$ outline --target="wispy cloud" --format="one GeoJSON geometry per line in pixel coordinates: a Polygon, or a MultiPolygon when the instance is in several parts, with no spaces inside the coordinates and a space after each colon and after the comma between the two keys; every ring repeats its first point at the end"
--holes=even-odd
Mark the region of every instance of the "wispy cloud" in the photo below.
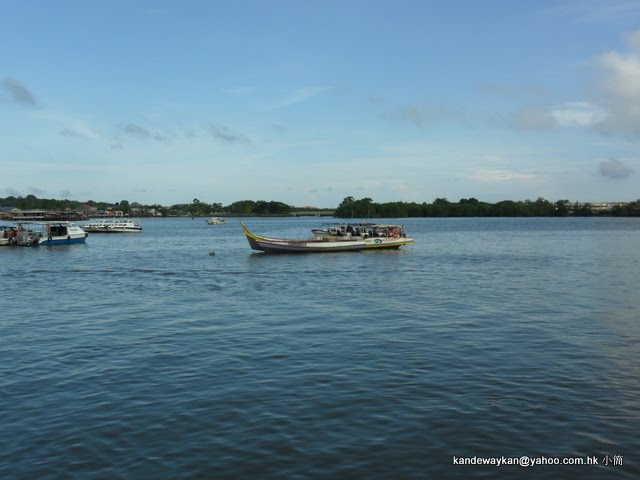
{"type": "Polygon", "coordinates": [[[8,196],[18,197],[23,196],[22,192],[11,187],[7,187],[9,188],[0,189],[0,191],[4,191],[5,195],[8,196]]]}
{"type": "Polygon", "coordinates": [[[29,107],[35,107],[39,105],[34,96],[29,89],[20,82],[11,78],[4,78],[1,84],[2,85],[2,89],[8,97],[8,100],[14,103],[29,107]]]}
{"type": "Polygon", "coordinates": [[[137,124],[133,123],[118,125],[121,132],[130,137],[135,138],[141,140],[153,140],[163,142],[170,140],[168,136],[150,130],[137,124]]]}
{"type": "Polygon", "coordinates": [[[205,129],[213,138],[222,143],[229,144],[242,144],[249,145],[252,143],[250,139],[244,135],[240,133],[235,132],[225,126],[214,125],[212,124],[208,124],[204,126],[205,129]]]}
{"type": "Polygon", "coordinates": [[[269,109],[277,109],[286,108],[309,100],[329,90],[329,87],[321,86],[311,86],[298,89],[291,92],[270,106],[269,109]]]}
{"type": "Polygon", "coordinates": [[[65,128],[60,131],[60,134],[63,136],[78,138],[86,138],[81,133],[75,130],[69,128],[65,128]]]}
{"type": "Polygon", "coordinates": [[[242,95],[254,93],[257,90],[255,86],[250,86],[246,85],[248,86],[237,86],[224,89],[223,88],[223,93],[237,95],[242,95]]]}
{"type": "Polygon", "coordinates": [[[550,113],[559,126],[565,127],[578,126],[593,126],[603,121],[606,116],[606,112],[596,105],[589,102],[582,101],[578,102],[570,102],[558,105],[551,108],[550,113]]]}
{"type": "Polygon", "coordinates": [[[30,187],[29,189],[29,193],[34,195],[42,197],[48,195],[48,194],[47,190],[42,189],[35,187],[30,187]]]}
{"type": "Polygon", "coordinates": [[[640,4],[634,0],[610,0],[605,2],[600,0],[587,0],[579,2],[554,2],[551,7],[545,9],[541,12],[544,15],[567,18],[573,21],[581,23],[617,23],[626,21],[630,18],[637,18],[640,14],[640,4]]]}
{"type": "Polygon", "coordinates": [[[148,16],[152,17],[165,16],[169,14],[170,13],[166,10],[161,8],[148,7],[142,9],[142,13],[148,16]]]}
{"type": "Polygon", "coordinates": [[[633,174],[633,169],[626,166],[619,160],[615,159],[611,159],[609,160],[600,162],[599,168],[599,172],[601,176],[613,179],[623,179],[629,177],[633,174]]]}
{"type": "Polygon", "coordinates": [[[476,89],[481,92],[487,94],[499,97],[541,97],[549,94],[542,86],[536,84],[520,85],[515,85],[501,84],[489,82],[481,82],[476,85],[476,89]]]}
{"type": "Polygon", "coordinates": [[[74,120],[69,126],[66,126],[60,130],[60,135],[73,138],[89,139],[94,140],[101,141],[105,140],[104,135],[95,129],[90,127],[82,121],[78,120],[74,120]]]}
{"type": "Polygon", "coordinates": [[[636,50],[640,50],[640,30],[632,32],[631,32],[626,35],[626,40],[629,47],[630,48],[636,50]]]}
{"type": "Polygon", "coordinates": [[[511,123],[516,128],[520,130],[549,130],[562,127],[591,127],[599,125],[607,116],[607,112],[593,103],[582,101],[568,102],[554,106],[536,107],[526,107],[522,108],[513,115],[511,123]]]}
{"type": "Polygon", "coordinates": [[[435,124],[444,123],[455,123],[469,126],[470,122],[467,114],[463,112],[455,110],[444,104],[432,104],[426,103],[424,104],[409,104],[389,113],[385,114],[385,118],[390,121],[411,123],[419,128],[426,128],[435,124]]]}
{"type": "Polygon", "coordinates": [[[523,130],[548,130],[557,126],[557,122],[553,115],[546,109],[537,107],[526,107],[516,112],[513,122],[516,128],[523,130]]]}

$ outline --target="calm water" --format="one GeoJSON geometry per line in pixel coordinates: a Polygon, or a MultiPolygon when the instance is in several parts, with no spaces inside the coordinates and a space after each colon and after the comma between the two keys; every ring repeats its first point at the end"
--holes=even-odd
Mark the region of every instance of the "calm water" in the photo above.
{"type": "MultiPolygon", "coordinates": [[[[32,248],[0,248],[2,287],[0,327],[0,479],[342,478],[636,478],[640,477],[640,219],[403,219],[416,244],[398,251],[282,256],[252,253],[235,219],[222,226],[208,226],[203,219],[148,219],[140,235],[90,235],[86,245],[32,248]],[[523,457],[599,457],[600,466],[453,466],[453,457],[523,457]],[[619,454],[624,465],[600,465],[619,454]]],[[[255,232],[276,236],[306,236],[319,219],[246,219],[255,232]]]]}

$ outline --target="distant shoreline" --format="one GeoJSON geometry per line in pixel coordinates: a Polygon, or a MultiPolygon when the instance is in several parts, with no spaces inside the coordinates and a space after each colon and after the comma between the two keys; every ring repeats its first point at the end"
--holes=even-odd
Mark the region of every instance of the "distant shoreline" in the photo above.
{"type": "Polygon", "coordinates": [[[150,217],[182,217],[203,218],[215,216],[224,217],[265,217],[294,218],[302,216],[319,217],[334,217],[343,219],[364,218],[476,217],[527,217],[604,216],[632,217],[640,216],[640,200],[629,202],[608,202],[584,203],[559,200],[553,203],[543,198],[520,201],[506,200],[495,203],[484,202],[474,198],[462,199],[454,203],[444,198],[437,198],[432,203],[394,202],[376,203],[370,198],[355,199],[347,196],[336,209],[311,207],[296,207],[277,201],[243,200],[224,206],[219,203],[206,203],[195,199],[190,203],[162,206],[158,204],[145,205],[125,200],[114,203],[89,201],[83,202],[69,200],[39,199],[32,194],[25,197],[12,197],[0,198],[0,220],[80,220],[92,218],[131,217],[145,218],[150,217]]]}

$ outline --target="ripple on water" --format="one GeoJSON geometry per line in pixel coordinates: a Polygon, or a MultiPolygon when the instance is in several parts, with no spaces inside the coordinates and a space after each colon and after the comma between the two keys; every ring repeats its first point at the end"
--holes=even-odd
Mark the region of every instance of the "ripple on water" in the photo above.
{"type": "MultiPolygon", "coordinates": [[[[635,289],[639,279],[638,223],[595,219],[405,219],[417,243],[395,252],[286,256],[252,254],[238,228],[214,229],[188,218],[145,222],[145,232],[136,238],[92,235],[83,249],[0,249],[5,270],[23,272],[5,285],[5,315],[0,321],[0,478],[24,478],[378,478],[517,477],[522,468],[453,468],[452,456],[624,456],[624,466],[611,468],[543,467],[527,470],[538,478],[637,478],[640,474],[634,455],[638,451],[640,350],[635,289]],[[189,242],[176,232],[188,232],[189,242]]],[[[316,219],[253,219],[257,232],[298,235],[315,225],[316,219]]]]}

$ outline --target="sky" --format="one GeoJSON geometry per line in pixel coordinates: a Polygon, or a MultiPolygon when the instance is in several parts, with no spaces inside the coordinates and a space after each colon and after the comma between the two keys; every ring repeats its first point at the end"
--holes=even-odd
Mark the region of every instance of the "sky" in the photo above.
{"type": "Polygon", "coordinates": [[[333,0],[75,0],[0,0],[0,197],[33,195],[46,198],[171,205],[193,201],[228,204],[242,199],[282,201],[295,206],[336,207],[347,195],[376,201],[431,202],[438,197],[454,201],[472,197],[489,202],[543,198],[584,202],[631,201],[640,198],[640,3],[636,0],[527,1],[333,0]]]}

